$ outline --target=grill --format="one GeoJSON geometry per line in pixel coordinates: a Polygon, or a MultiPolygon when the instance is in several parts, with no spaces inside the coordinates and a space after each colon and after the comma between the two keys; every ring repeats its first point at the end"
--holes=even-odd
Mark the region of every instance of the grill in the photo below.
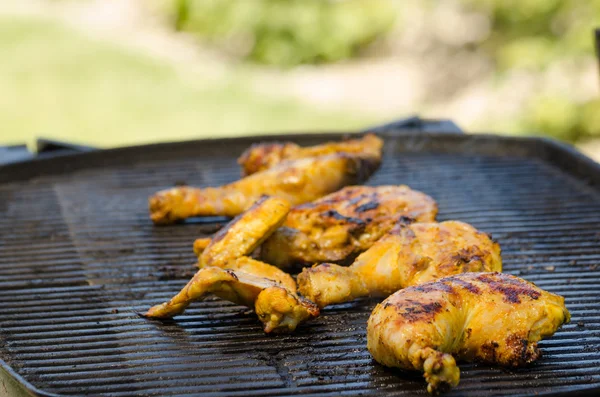
{"type": "MultiPolygon", "coordinates": [[[[211,395],[216,396],[353,395],[405,396],[426,395],[425,384],[420,375],[385,368],[374,363],[366,349],[366,321],[376,301],[362,300],[325,309],[316,321],[303,325],[292,335],[264,335],[260,324],[249,310],[215,298],[193,304],[184,315],[165,323],[143,319],[137,314],[175,294],[194,272],[193,239],[215,232],[225,219],[199,219],[171,227],[153,227],[147,216],[147,197],[154,192],[180,182],[201,186],[223,184],[240,176],[234,157],[256,139],[237,139],[161,144],[39,159],[0,167],[0,359],[5,376],[0,386],[0,396],[21,385],[32,395],[211,395]]],[[[573,320],[553,337],[540,343],[545,356],[529,368],[510,370],[475,364],[461,364],[461,384],[447,396],[559,394],[567,392],[594,395],[600,391],[600,178],[600,167],[567,146],[540,139],[411,132],[390,129],[379,134],[386,140],[383,166],[368,182],[372,185],[405,183],[436,198],[440,209],[439,220],[460,219],[491,233],[502,245],[505,271],[523,277],[552,292],[564,295],[573,320]]],[[[339,135],[285,136],[303,145],[314,144],[339,135]]]]}

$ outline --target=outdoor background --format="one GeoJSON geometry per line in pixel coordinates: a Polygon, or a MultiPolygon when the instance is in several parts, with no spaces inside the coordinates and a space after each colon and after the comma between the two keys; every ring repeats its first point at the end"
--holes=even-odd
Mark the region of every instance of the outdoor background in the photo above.
{"type": "Polygon", "coordinates": [[[172,140],[294,131],[354,130],[415,114],[425,117],[450,118],[467,131],[513,134],[543,134],[572,142],[600,160],[600,83],[594,53],[592,29],[600,26],[600,0],[143,0],[0,0],[0,144],[28,142],[39,136],[103,147],[172,140]]]}

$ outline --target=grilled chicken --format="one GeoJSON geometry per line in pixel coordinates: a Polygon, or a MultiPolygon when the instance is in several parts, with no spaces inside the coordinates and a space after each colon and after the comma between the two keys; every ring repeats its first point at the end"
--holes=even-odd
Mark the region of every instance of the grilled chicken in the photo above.
{"type": "Polygon", "coordinates": [[[163,318],[170,318],[182,313],[192,302],[203,298],[212,293],[223,299],[249,307],[253,307],[259,319],[263,323],[265,332],[283,332],[292,331],[301,323],[319,315],[319,309],[315,304],[296,295],[294,291],[296,282],[288,275],[284,275],[281,282],[268,278],[260,276],[262,270],[268,269],[267,276],[276,278],[271,272],[274,267],[264,264],[257,266],[258,261],[247,258],[240,258],[232,263],[243,270],[224,269],[217,267],[205,267],[199,270],[190,282],[175,296],[169,301],[153,307],[146,313],[146,317],[163,318]]]}
{"type": "Polygon", "coordinates": [[[263,196],[246,211],[235,218],[215,234],[212,240],[201,239],[194,242],[194,249],[199,252],[199,267],[210,266],[226,267],[231,260],[250,254],[268,237],[282,224],[290,208],[289,204],[285,199],[263,196]],[[200,247],[208,242],[200,253],[200,247]]]}
{"type": "Polygon", "coordinates": [[[362,156],[342,153],[323,156],[284,161],[273,167],[246,177],[230,184],[219,187],[196,188],[190,187],[178,187],[156,193],[149,200],[150,217],[155,224],[170,224],[189,217],[222,215],[227,216],[235,216],[246,210],[263,195],[268,195],[283,198],[293,205],[306,203],[326,195],[348,185],[362,183],[380,166],[381,156],[362,156]]]}
{"type": "Polygon", "coordinates": [[[560,326],[569,321],[570,315],[565,306],[563,297],[547,292],[520,278],[500,273],[466,273],[433,282],[411,287],[398,291],[376,307],[369,318],[367,329],[367,340],[368,348],[374,359],[385,366],[422,371],[428,384],[427,389],[430,393],[444,392],[459,383],[460,373],[455,360],[478,361],[490,364],[515,367],[528,364],[539,358],[541,353],[537,345],[539,340],[553,335],[560,326]]]}
{"type": "Polygon", "coordinates": [[[359,256],[351,266],[345,267],[327,263],[304,269],[298,277],[299,289],[302,294],[318,304],[321,308],[331,304],[346,302],[364,296],[386,297],[400,289],[464,272],[501,271],[502,267],[499,245],[486,234],[465,223],[456,221],[447,221],[440,223],[417,223],[408,225],[400,222],[389,232],[359,256]]]}
{"type": "Polygon", "coordinates": [[[210,244],[212,242],[212,238],[208,237],[203,237],[205,238],[199,238],[194,241],[193,246],[193,250],[195,254],[199,257],[203,252],[210,244]]]}
{"type": "Polygon", "coordinates": [[[359,253],[365,250],[386,233],[401,219],[405,221],[429,222],[434,221],[437,213],[437,205],[431,197],[403,186],[356,186],[348,187],[313,202],[295,207],[290,211],[284,223],[260,247],[260,257],[264,261],[282,268],[296,263],[309,264],[325,262],[339,262],[351,260],[359,253]]]}
{"type": "Polygon", "coordinates": [[[293,143],[263,143],[253,145],[248,149],[239,157],[238,162],[242,167],[244,177],[248,175],[271,168],[285,160],[294,160],[302,158],[316,157],[326,155],[338,153],[346,153],[359,155],[363,157],[380,157],[383,145],[383,141],[373,134],[368,134],[358,139],[353,139],[340,142],[328,142],[324,144],[308,147],[301,147],[293,143]]]}

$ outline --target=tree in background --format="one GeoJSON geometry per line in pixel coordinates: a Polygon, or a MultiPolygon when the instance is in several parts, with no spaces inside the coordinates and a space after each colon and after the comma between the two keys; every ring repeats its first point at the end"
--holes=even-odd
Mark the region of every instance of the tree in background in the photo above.
{"type": "MultiPolygon", "coordinates": [[[[412,51],[418,61],[428,73],[425,101],[442,103],[456,96],[468,86],[479,81],[492,81],[495,87],[521,87],[522,97],[518,100],[518,111],[512,111],[504,122],[492,119],[495,126],[517,132],[538,132],[571,141],[600,135],[600,101],[597,97],[597,90],[582,86],[579,77],[593,62],[593,48],[592,31],[600,21],[600,0],[424,0],[418,1],[360,0],[165,0],[168,5],[176,28],[193,34],[236,58],[273,66],[288,67],[303,64],[320,64],[353,58],[365,53],[372,45],[397,34],[415,36],[412,42],[400,48],[378,46],[379,54],[402,57],[412,51]],[[466,15],[455,26],[476,22],[485,27],[483,33],[464,40],[443,39],[430,33],[447,21],[431,18],[445,7],[466,15]],[[420,20],[415,22],[402,16],[409,5],[421,8],[420,20]],[[422,27],[415,35],[416,25],[422,27]],[[403,32],[402,25],[409,26],[403,32]]],[[[416,103],[418,109],[428,104],[416,103]]]]}
{"type": "Polygon", "coordinates": [[[534,75],[545,74],[550,78],[542,79],[543,86],[536,87],[537,93],[531,96],[527,107],[522,110],[520,130],[541,131],[561,139],[574,140],[600,135],[600,99],[581,95],[574,87],[569,87],[569,74],[579,73],[589,63],[594,52],[593,41],[593,30],[600,27],[600,0],[460,0],[466,7],[487,14],[491,22],[490,35],[484,40],[477,44],[494,60],[500,85],[504,77],[518,73],[534,75]]]}
{"type": "Polygon", "coordinates": [[[395,13],[390,0],[347,0],[343,1],[309,0],[177,0],[172,2],[175,25],[177,29],[193,33],[206,40],[215,44],[229,54],[264,64],[284,67],[307,63],[317,63],[332,62],[351,58],[389,30],[393,24],[395,13]]]}

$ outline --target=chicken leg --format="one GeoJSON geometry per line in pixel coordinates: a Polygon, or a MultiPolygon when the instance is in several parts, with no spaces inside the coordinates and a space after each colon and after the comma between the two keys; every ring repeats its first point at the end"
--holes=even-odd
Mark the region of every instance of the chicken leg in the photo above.
{"type": "Polygon", "coordinates": [[[355,155],[340,153],[323,156],[284,161],[273,167],[246,177],[230,184],[219,187],[196,188],[188,187],[178,187],[156,193],[149,200],[150,217],[155,224],[169,224],[194,216],[212,216],[216,215],[235,216],[246,210],[263,195],[268,195],[282,198],[294,205],[305,203],[314,200],[348,185],[364,182],[380,166],[381,156],[362,157],[355,155]]]}
{"type": "Polygon", "coordinates": [[[346,302],[364,296],[386,297],[402,288],[465,272],[482,271],[501,271],[502,267],[499,245],[491,240],[488,235],[463,222],[447,221],[440,223],[420,223],[410,224],[398,223],[394,228],[358,257],[349,268],[327,263],[304,269],[298,277],[299,289],[302,294],[316,303],[321,308],[331,304],[346,302]]]}

